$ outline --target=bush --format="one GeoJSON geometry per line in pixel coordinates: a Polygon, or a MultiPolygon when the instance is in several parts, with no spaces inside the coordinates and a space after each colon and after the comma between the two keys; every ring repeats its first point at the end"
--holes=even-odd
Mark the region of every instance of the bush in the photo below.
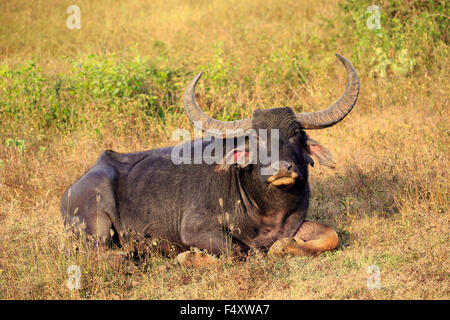
{"type": "Polygon", "coordinates": [[[379,28],[370,28],[369,24],[374,24],[374,20],[377,13],[372,1],[347,0],[342,3],[343,17],[346,30],[339,31],[343,34],[353,35],[353,39],[348,39],[355,44],[353,51],[353,57],[356,62],[363,62],[371,67],[369,75],[375,77],[379,76],[383,77],[390,73],[404,76],[414,71],[417,65],[422,64],[429,69],[434,57],[435,48],[444,44],[448,46],[448,17],[449,13],[448,2],[437,0],[428,1],[418,0],[403,1],[399,0],[385,0],[379,2],[379,28]]]}
{"type": "Polygon", "coordinates": [[[117,114],[124,111],[122,106],[131,104],[136,108],[132,112],[143,112],[150,117],[158,116],[162,117],[176,104],[178,87],[177,73],[164,66],[159,68],[149,63],[147,59],[137,57],[131,60],[120,61],[114,56],[103,56],[89,55],[80,62],[73,63],[72,72],[55,76],[48,76],[34,61],[27,61],[13,69],[4,64],[0,69],[0,116],[4,122],[2,130],[9,129],[16,133],[22,129],[19,125],[27,125],[37,128],[40,133],[53,128],[61,132],[76,129],[90,117],[95,117],[97,122],[108,121],[107,115],[113,113],[117,114]]]}

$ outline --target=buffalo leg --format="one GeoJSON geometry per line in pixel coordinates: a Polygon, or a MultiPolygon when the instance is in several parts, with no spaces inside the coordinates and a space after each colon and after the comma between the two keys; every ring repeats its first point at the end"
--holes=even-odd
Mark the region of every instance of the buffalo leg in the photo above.
{"type": "Polygon", "coordinates": [[[185,248],[191,248],[191,250],[180,253],[177,257],[177,262],[181,265],[187,267],[203,268],[214,264],[217,262],[217,258],[211,254],[218,256],[225,254],[231,250],[233,253],[233,247],[227,248],[227,245],[224,233],[219,229],[208,230],[207,232],[200,232],[197,228],[196,224],[193,222],[191,223],[185,223],[182,227],[182,242],[185,248]]]}
{"type": "Polygon", "coordinates": [[[288,254],[300,256],[317,255],[323,252],[335,250],[339,243],[339,239],[337,233],[330,227],[324,224],[316,223],[318,222],[305,221],[294,236],[294,237],[285,238],[277,240],[272,246],[269,251],[270,254],[288,254]]]}
{"type": "Polygon", "coordinates": [[[66,227],[77,235],[85,234],[89,238],[94,240],[97,244],[104,245],[109,243],[113,234],[112,230],[116,232],[120,242],[123,242],[122,232],[118,219],[115,199],[113,189],[114,182],[117,174],[114,168],[100,164],[89,171],[69,188],[63,196],[61,202],[61,212],[66,227]]]}

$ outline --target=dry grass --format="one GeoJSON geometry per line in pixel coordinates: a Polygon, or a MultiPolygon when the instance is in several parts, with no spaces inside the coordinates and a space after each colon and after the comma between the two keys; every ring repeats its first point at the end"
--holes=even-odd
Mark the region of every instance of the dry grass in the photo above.
{"type": "MultiPolygon", "coordinates": [[[[102,100],[79,100],[75,95],[70,102],[86,111],[86,121],[65,131],[52,124],[39,130],[31,118],[14,119],[1,112],[0,147],[0,298],[7,299],[398,299],[449,299],[448,177],[449,171],[448,78],[447,46],[442,44],[433,50],[434,61],[419,61],[416,71],[406,76],[370,77],[369,58],[361,58],[356,66],[361,78],[361,94],[354,111],[340,124],[326,130],[309,132],[312,137],[330,148],[338,164],[334,171],[320,166],[312,169],[312,195],[309,219],[327,223],[336,228],[342,240],[339,249],[315,258],[270,258],[256,252],[246,261],[232,264],[226,261],[210,270],[186,270],[174,265],[171,260],[152,253],[138,263],[116,264],[113,256],[116,250],[98,252],[89,249],[77,250],[63,230],[58,201],[65,189],[93,164],[102,150],[109,148],[126,153],[171,144],[170,135],[175,128],[192,128],[182,110],[181,93],[192,72],[209,65],[217,58],[217,43],[222,42],[221,66],[232,69],[235,73],[227,73],[228,88],[221,87],[210,68],[199,91],[205,98],[205,108],[210,114],[224,116],[228,112],[246,116],[256,108],[290,105],[300,110],[318,109],[332,102],[344,89],[343,69],[334,62],[334,51],[352,57],[352,44],[324,29],[324,21],[331,21],[337,30],[343,26],[336,1],[184,1],[136,1],[117,3],[113,1],[76,1],[82,11],[82,29],[75,32],[65,28],[66,10],[72,1],[54,1],[51,7],[45,1],[7,1],[0,4],[0,56],[3,64],[12,67],[32,57],[50,78],[71,71],[71,61],[77,61],[89,53],[115,53],[121,60],[133,57],[136,52],[155,61],[164,56],[164,66],[182,71],[174,110],[161,119],[157,116],[147,118],[141,113],[114,112],[106,123],[98,124],[105,113],[95,108],[102,100]],[[295,50],[300,58],[308,82],[301,84],[298,77],[290,77],[284,59],[269,61],[275,51],[290,56],[295,50]],[[82,290],[70,291],[66,286],[68,265],[79,265],[82,272],[82,290]],[[381,290],[367,290],[367,267],[374,264],[381,269],[381,290]],[[6,144],[8,138],[23,139],[27,146],[25,152],[6,144]],[[280,73],[268,73],[258,67],[266,63],[280,69],[280,73]],[[245,78],[255,79],[250,86],[245,78]]],[[[122,110],[133,109],[135,101],[120,101],[122,110]]],[[[4,91],[1,101],[8,101],[4,91]]]]}

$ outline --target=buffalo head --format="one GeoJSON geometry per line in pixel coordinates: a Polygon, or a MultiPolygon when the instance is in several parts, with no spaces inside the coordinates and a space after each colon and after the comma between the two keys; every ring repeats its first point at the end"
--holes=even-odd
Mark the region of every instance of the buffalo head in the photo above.
{"type": "MultiPolygon", "coordinates": [[[[243,132],[253,129],[255,133],[264,128],[269,133],[264,138],[257,134],[257,140],[265,139],[265,145],[270,146],[271,135],[272,129],[278,129],[277,144],[279,152],[279,157],[276,161],[266,165],[258,161],[257,166],[266,168],[265,173],[260,176],[265,182],[274,186],[292,186],[297,178],[302,179],[307,173],[307,165],[315,165],[311,155],[315,156],[321,164],[333,167],[334,162],[329,150],[307,136],[304,129],[320,129],[332,126],[342,120],[352,109],[357,100],[359,89],[359,79],[356,71],[352,64],[342,56],[336,53],[337,57],[347,70],[347,87],[341,98],[326,110],[306,113],[296,113],[290,107],[255,110],[251,118],[233,121],[222,121],[214,119],[201,111],[195,99],[195,88],[202,74],[201,72],[191,81],[186,90],[184,100],[185,109],[188,116],[195,126],[202,129],[207,134],[217,137],[221,137],[226,133],[227,138],[234,138],[242,136],[243,132]]],[[[250,157],[247,146],[244,152],[238,152],[234,150],[232,154],[227,154],[227,164],[241,157],[250,157]]]]}

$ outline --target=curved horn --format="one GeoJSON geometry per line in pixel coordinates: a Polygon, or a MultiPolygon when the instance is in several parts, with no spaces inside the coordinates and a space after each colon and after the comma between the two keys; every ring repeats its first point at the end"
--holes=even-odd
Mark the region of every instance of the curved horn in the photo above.
{"type": "Polygon", "coordinates": [[[201,71],[190,83],[185,91],[184,102],[185,110],[190,120],[193,122],[194,126],[208,133],[213,136],[223,136],[225,133],[227,137],[235,137],[241,135],[251,127],[252,121],[251,119],[247,119],[232,121],[223,121],[217,120],[207,115],[201,111],[195,99],[195,90],[197,83],[202,75],[201,71]]]}
{"type": "Polygon", "coordinates": [[[357,100],[359,89],[359,79],[356,71],[352,64],[347,59],[341,55],[336,53],[337,57],[345,67],[347,71],[347,84],[345,92],[339,100],[327,109],[321,111],[305,113],[296,113],[297,120],[304,129],[319,129],[331,126],[342,120],[352,109],[357,100]]]}

